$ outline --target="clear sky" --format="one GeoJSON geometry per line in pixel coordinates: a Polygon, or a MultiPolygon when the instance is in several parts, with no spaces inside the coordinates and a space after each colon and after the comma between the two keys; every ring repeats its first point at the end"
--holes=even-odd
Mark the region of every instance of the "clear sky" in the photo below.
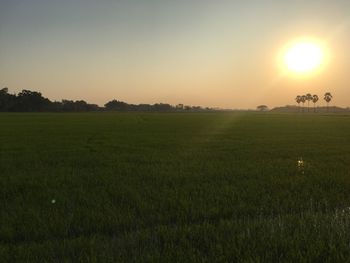
{"type": "Polygon", "coordinates": [[[350,106],[350,0],[295,0],[291,1],[275,0],[251,0],[247,1],[229,0],[50,0],[0,0],[0,87],[8,86],[11,92],[27,89],[40,91],[51,100],[72,99],[81,99],[101,105],[113,98],[131,103],[148,103],[163,102],[173,104],[182,103],[186,104],[228,108],[254,108],[259,104],[266,104],[271,107],[279,105],[294,104],[294,97],[299,94],[309,93],[322,95],[329,90],[334,96],[334,103],[340,106],[350,106]],[[326,62],[321,69],[301,77],[284,71],[279,60],[280,51],[289,43],[301,37],[313,38],[325,44],[327,48],[326,62]]]}

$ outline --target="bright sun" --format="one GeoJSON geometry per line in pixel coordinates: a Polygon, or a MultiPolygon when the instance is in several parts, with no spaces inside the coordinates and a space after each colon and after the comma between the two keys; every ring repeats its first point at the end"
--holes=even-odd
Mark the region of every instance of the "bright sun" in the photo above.
{"type": "Polygon", "coordinates": [[[295,44],[289,48],[286,52],[284,57],[284,61],[289,70],[299,73],[307,73],[312,71],[319,67],[323,61],[324,55],[322,48],[318,45],[314,43],[308,42],[301,42],[295,44]]]}

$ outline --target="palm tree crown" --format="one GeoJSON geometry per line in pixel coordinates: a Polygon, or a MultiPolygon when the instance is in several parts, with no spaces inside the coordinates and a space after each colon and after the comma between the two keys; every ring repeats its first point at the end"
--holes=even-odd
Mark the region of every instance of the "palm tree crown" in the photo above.
{"type": "Polygon", "coordinates": [[[306,100],[306,96],[304,95],[302,95],[300,99],[301,103],[303,104],[302,111],[304,111],[304,104],[306,100]]]}
{"type": "Polygon", "coordinates": [[[329,110],[329,102],[331,101],[333,97],[330,92],[326,92],[324,96],[324,99],[327,103],[327,113],[329,110]]]}
{"type": "Polygon", "coordinates": [[[309,92],[307,95],[306,93],[306,99],[309,101],[311,101],[313,97],[309,92]]]}
{"type": "Polygon", "coordinates": [[[313,98],[311,94],[309,93],[307,94],[306,95],[306,99],[308,103],[308,110],[309,112],[309,108],[310,100],[311,102],[313,98]]]}
{"type": "Polygon", "coordinates": [[[325,92],[324,99],[328,104],[332,99],[333,97],[330,92],[327,92],[326,94],[325,92]]]}

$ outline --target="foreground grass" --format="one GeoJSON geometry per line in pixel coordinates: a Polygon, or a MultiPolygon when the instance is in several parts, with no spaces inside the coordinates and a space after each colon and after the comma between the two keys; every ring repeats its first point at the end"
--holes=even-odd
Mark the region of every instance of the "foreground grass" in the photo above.
{"type": "Polygon", "coordinates": [[[87,114],[0,114],[0,257],[3,262],[214,262],[234,261],[241,262],[346,262],[350,257],[350,116],[212,113],[200,114],[144,114],[91,113],[87,114]],[[298,169],[297,162],[302,157],[305,167],[298,169]]]}

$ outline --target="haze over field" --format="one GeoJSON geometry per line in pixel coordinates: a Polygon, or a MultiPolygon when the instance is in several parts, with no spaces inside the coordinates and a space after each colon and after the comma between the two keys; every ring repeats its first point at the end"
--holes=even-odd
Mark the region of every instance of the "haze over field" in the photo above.
{"type": "Polygon", "coordinates": [[[0,88],[6,86],[17,92],[23,89],[39,90],[52,100],[69,99],[82,99],[101,105],[114,98],[133,103],[147,103],[164,102],[174,104],[179,103],[227,108],[253,108],[262,103],[271,107],[294,103],[294,97],[298,94],[312,93],[322,95],[328,91],[335,95],[334,103],[340,106],[350,106],[350,93],[348,75],[350,64],[350,2],[346,0],[330,1],[201,1],[131,0],[117,1],[105,0],[101,1],[81,0],[70,1],[24,0],[0,1],[0,88]],[[322,47],[324,57],[320,67],[316,70],[302,75],[287,71],[281,60],[285,46],[301,38],[311,39],[322,47]]]}

